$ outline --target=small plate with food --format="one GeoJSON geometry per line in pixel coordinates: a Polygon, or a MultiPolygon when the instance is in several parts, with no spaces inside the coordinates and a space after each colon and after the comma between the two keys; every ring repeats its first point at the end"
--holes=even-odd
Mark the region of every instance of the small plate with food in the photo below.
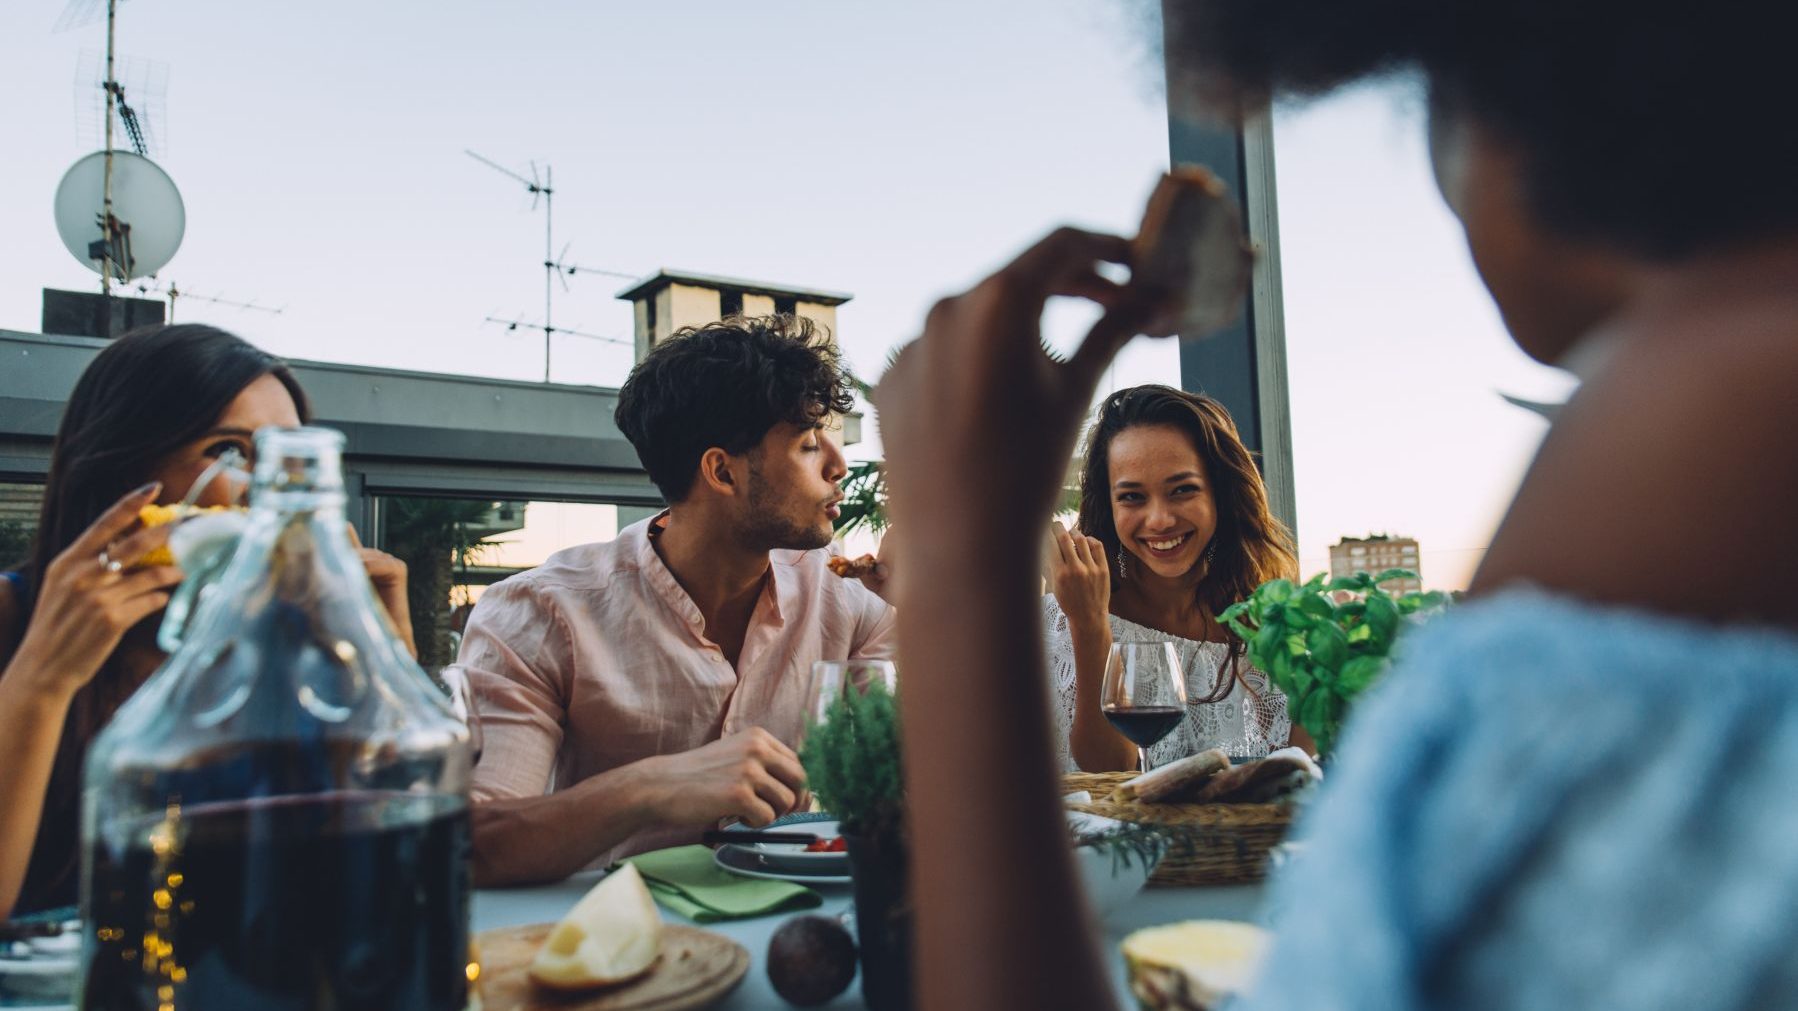
{"type": "Polygon", "coordinates": [[[746,846],[726,845],[714,850],[713,863],[729,873],[744,877],[782,881],[815,887],[853,884],[853,878],[847,863],[840,868],[823,869],[816,873],[778,870],[768,866],[746,846]]]}
{"type": "Polygon", "coordinates": [[[763,831],[813,836],[810,842],[772,842],[728,843],[717,848],[715,862],[727,870],[743,875],[820,883],[847,881],[850,873],[847,845],[835,816],[827,813],[814,812],[788,815],[769,824],[763,831]]]}
{"type": "Polygon", "coordinates": [[[481,1007],[519,1011],[693,1011],[715,1005],[737,987],[750,966],[749,951],[727,937],[698,928],[662,923],[655,903],[634,866],[626,864],[600,881],[560,922],[490,930],[477,937],[477,958],[469,973],[481,1007]]]}
{"type": "Polygon", "coordinates": [[[815,841],[808,843],[786,843],[756,842],[743,847],[755,855],[764,867],[775,870],[813,874],[847,874],[849,862],[846,842],[842,836],[835,816],[824,813],[799,813],[780,818],[766,827],[768,831],[796,832],[816,836],[815,841]]]}

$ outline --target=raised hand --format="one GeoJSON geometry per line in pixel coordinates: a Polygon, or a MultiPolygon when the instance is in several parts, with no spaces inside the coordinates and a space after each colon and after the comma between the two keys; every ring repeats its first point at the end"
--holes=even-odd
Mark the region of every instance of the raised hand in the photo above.
{"type": "Polygon", "coordinates": [[[1051,524],[1048,558],[1051,589],[1071,628],[1078,631],[1107,629],[1111,583],[1111,572],[1103,545],[1098,539],[1067,531],[1057,520],[1051,524]]]}
{"type": "Polygon", "coordinates": [[[1127,263],[1130,244],[1123,238],[1066,228],[1056,231],[966,294],[939,301],[930,313],[922,336],[900,352],[873,394],[885,446],[894,514],[901,522],[959,526],[980,522],[997,535],[1033,540],[1044,525],[1068,461],[1079,422],[1102,371],[1153,309],[1125,298],[1123,288],[1098,273],[1099,263],[1127,263]],[[1059,295],[1086,298],[1107,309],[1068,362],[1051,357],[1042,346],[1040,319],[1048,298],[1059,295]],[[967,501],[969,488],[1004,489],[1005,504],[967,501]]]}
{"type": "Polygon", "coordinates": [[[396,557],[376,549],[363,547],[353,526],[349,526],[349,536],[369,576],[372,587],[392,622],[396,636],[415,659],[417,654],[408,596],[408,570],[406,564],[396,557]]]}
{"type": "Polygon", "coordinates": [[[131,626],[166,607],[172,587],[182,579],[182,569],[172,565],[130,569],[131,562],[166,544],[172,525],[161,525],[130,532],[138,523],[138,510],[153,501],[161,485],[154,482],[125,495],[98,518],[47,566],[32,616],[6,673],[60,698],[68,698],[91,680],[131,626]]]}
{"type": "Polygon", "coordinates": [[[897,544],[892,528],[888,527],[877,549],[875,564],[871,570],[858,577],[866,588],[889,603],[894,601],[893,567],[894,549],[897,544]]]}

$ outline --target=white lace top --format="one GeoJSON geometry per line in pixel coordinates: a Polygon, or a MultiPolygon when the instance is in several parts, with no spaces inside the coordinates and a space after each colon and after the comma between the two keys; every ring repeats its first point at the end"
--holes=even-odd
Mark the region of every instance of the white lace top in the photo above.
{"type": "MultiPolygon", "coordinates": [[[[1234,757],[1261,757],[1288,744],[1291,728],[1286,697],[1244,659],[1240,678],[1227,697],[1216,703],[1190,704],[1185,718],[1172,733],[1148,750],[1154,767],[1215,747],[1234,757]]],[[[1057,755],[1062,772],[1079,771],[1071,752],[1070,740],[1076,703],[1076,674],[1072,638],[1067,619],[1053,594],[1046,594],[1043,601],[1045,633],[1054,698],[1057,755]]],[[[1111,615],[1109,619],[1114,641],[1173,642],[1185,675],[1189,694],[1204,695],[1216,684],[1219,668],[1227,656],[1227,644],[1188,640],[1111,615]]]]}

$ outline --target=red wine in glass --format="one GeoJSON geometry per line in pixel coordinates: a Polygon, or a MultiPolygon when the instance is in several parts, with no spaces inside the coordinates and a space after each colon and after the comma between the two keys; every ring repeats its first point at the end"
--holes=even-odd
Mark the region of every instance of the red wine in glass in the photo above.
{"type": "Polygon", "coordinates": [[[1146,748],[1154,745],[1164,738],[1179,724],[1185,713],[1183,707],[1169,706],[1145,706],[1124,708],[1107,706],[1103,711],[1111,725],[1140,748],[1146,748]]]}
{"type": "Polygon", "coordinates": [[[1116,730],[1137,745],[1141,770],[1150,771],[1148,748],[1162,740],[1178,726],[1186,712],[1186,695],[1183,672],[1174,645],[1169,642],[1117,642],[1112,646],[1101,690],[1101,711],[1116,730]]]}

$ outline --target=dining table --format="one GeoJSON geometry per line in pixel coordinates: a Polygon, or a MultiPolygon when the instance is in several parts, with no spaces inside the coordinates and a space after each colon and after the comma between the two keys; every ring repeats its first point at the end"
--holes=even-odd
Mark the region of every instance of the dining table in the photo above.
{"type": "MultiPolygon", "coordinates": [[[[1140,928],[1193,919],[1220,919],[1264,923],[1267,917],[1265,885],[1258,884],[1206,886],[1149,886],[1113,910],[1102,922],[1104,950],[1114,986],[1123,1006],[1132,1006],[1119,944],[1126,935],[1140,928]]],[[[824,900],[822,906],[798,912],[789,911],[740,920],[698,924],[663,908],[665,922],[697,926],[730,938],[749,951],[750,967],[739,985],[713,1007],[723,1011],[771,1011],[793,1007],[775,993],[767,975],[766,956],[772,934],[789,919],[802,913],[838,917],[852,909],[851,887],[844,885],[815,887],[824,900]]],[[[603,874],[592,870],[555,884],[520,888],[477,890],[473,897],[472,926],[476,932],[521,925],[556,922],[603,874]]],[[[859,975],[846,992],[821,1007],[836,1009],[863,1009],[859,975]]]]}

